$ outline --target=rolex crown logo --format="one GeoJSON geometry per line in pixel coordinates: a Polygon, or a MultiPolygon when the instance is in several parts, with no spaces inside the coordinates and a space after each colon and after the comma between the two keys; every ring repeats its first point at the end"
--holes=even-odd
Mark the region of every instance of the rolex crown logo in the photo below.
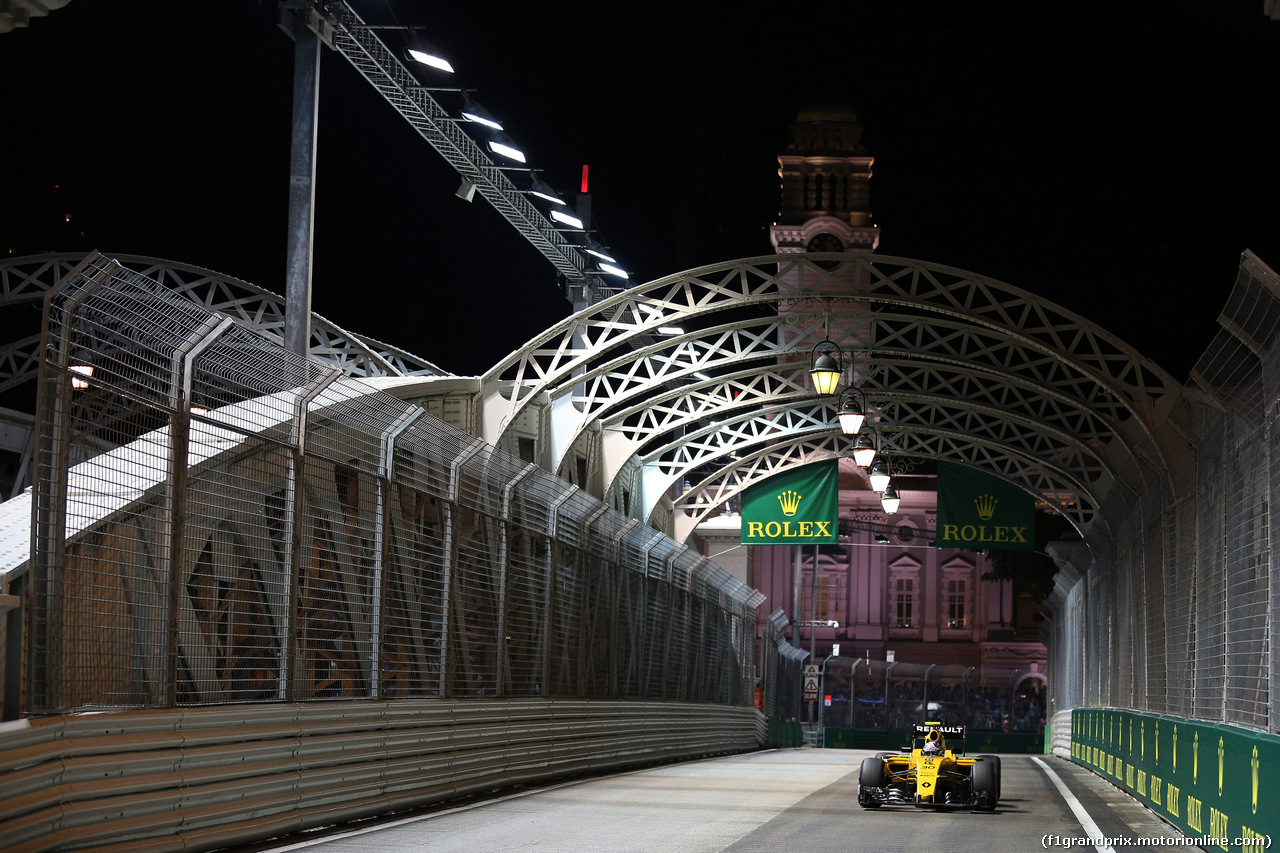
{"type": "Polygon", "coordinates": [[[991,519],[994,513],[997,502],[998,503],[997,499],[988,494],[984,494],[975,499],[974,502],[980,519],[984,521],[991,519]]]}
{"type": "Polygon", "coordinates": [[[779,494],[777,497],[779,501],[784,515],[789,517],[795,515],[803,496],[793,490],[788,490],[779,494]]]}

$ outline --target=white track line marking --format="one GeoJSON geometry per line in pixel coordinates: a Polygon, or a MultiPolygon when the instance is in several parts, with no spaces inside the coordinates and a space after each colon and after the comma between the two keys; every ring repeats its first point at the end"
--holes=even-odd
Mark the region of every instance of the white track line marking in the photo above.
{"type": "Polygon", "coordinates": [[[1094,845],[1098,853],[1116,853],[1114,848],[1105,842],[1104,835],[1080,802],[1072,793],[1057,773],[1038,757],[1032,756],[1031,760],[1040,766],[1043,771],[1048,776],[1079,821],[1087,836],[1095,841],[1094,845]]]}

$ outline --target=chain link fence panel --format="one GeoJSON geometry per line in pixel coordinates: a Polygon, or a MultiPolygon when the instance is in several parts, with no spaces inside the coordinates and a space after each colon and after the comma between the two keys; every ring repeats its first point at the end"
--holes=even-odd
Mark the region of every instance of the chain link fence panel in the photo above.
{"type": "Polygon", "coordinates": [[[1201,358],[1167,418],[1154,428],[1154,439],[1136,450],[1153,467],[1147,489],[1105,519],[1106,534],[1094,536],[1062,559],[1057,589],[1051,598],[1050,663],[1053,672],[1051,710],[1060,711],[1082,706],[1110,706],[1232,724],[1261,731],[1280,732],[1271,684],[1276,671],[1270,644],[1279,611],[1273,567],[1275,547],[1269,508],[1280,496],[1277,414],[1280,397],[1280,352],[1273,345],[1280,327],[1280,279],[1247,251],[1217,337],[1201,358]]]}
{"type": "Polygon", "coordinates": [[[105,257],[91,256],[48,295],[39,405],[28,702],[33,713],[95,708],[154,708],[232,703],[416,698],[547,697],[676,700],[747,706],[753,700],[753,623],[761,597],[708,560],[551,475],[447,425],[413,405],[317,362],[296,358],[257,332],[187,300],[105,257]]]}

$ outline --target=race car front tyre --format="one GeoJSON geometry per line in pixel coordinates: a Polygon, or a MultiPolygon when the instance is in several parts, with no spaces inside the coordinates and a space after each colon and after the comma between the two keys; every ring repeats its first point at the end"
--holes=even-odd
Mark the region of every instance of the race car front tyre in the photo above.
{"type": "Polygon", "coordinates": [[[971,787],[975,806],[976,805],[987,810],[994,810],[998,799],[995,763],[984,760],[979,760],[972,766],[971,777],[971,787]]]}
{"type": "Polygon", "coordinates": [[[885,787],[884,763],[882,759],[869,757],[862,761],[859,774],[859,780],[858,803],[865,808],[877,808],[882,804],[863,791],[868,788],[881,788],[885,787]]]}
{"type": "Polygon", "coordinates": [[[994,765],[995,775],[995,793],[997,802],[1002,794],[1001,785],[1001,760],[999,756],[988,754],[983,754],[978,756],[979,759],[990,762],[994,765]]]}

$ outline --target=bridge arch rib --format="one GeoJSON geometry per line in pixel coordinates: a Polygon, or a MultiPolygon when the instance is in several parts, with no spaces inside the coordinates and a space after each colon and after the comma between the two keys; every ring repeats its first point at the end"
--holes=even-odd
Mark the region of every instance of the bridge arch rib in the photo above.
{"type": "MultiPolygon", "coordinates": [[[[205,308],[233,317],[238,323],[257,330],[276,342],[283,342],[285,298],[243,280],[193,265],[147,256],[115,255],[111,258],[126,268],[166,286],[171,292],[205,308]]],[[[310,327],[310,355],[352,377],[413,376],[450,376],[449,372],[407,351],[354,334],[313,312],[310,327]]],[[[85,253],[58,253],[0,259],[0,307],[37,302],[86,257],[85,253]]],[[[36,334],[0,348],[0,392],[36,378],[40,337],[36,334]]]]}
{"type": "Polygon", "coordinates": [[[699,484],[672,498],[694,519],[750,484],[790,466],[847,454],[850,444],[835,427],[835,397],[817,398],[805,375],[813,345],[829,339],[847,355],[845,382],[861,389],[869,409],[868,423],[891,454],[948,459],[983,468],[1061,506],[1082,534],[1095,522],[1098,508],[1116,487],[1133,495],[1163,469],[1151,431],[1166,418],[1180,388],[1177,382],[1116,335],[1024,290],[968,272],[915,260],[874,256],[788,254],[739,260],[696,269],[634,287],[564,320],[500,363],[483,378],[480,405],[483,437],[500,446],[534,400],[549,410],[544,465],[563,472],[571,455],[591,456],[590,443],[598,443],[603,488],[607,493],[627,465],[643,467],[644,495],[635,514],[647,518],[673,485],[692,476],[699,484]],[[722,466],[720,476],[698,476],[707,465],[722,466]]]}

